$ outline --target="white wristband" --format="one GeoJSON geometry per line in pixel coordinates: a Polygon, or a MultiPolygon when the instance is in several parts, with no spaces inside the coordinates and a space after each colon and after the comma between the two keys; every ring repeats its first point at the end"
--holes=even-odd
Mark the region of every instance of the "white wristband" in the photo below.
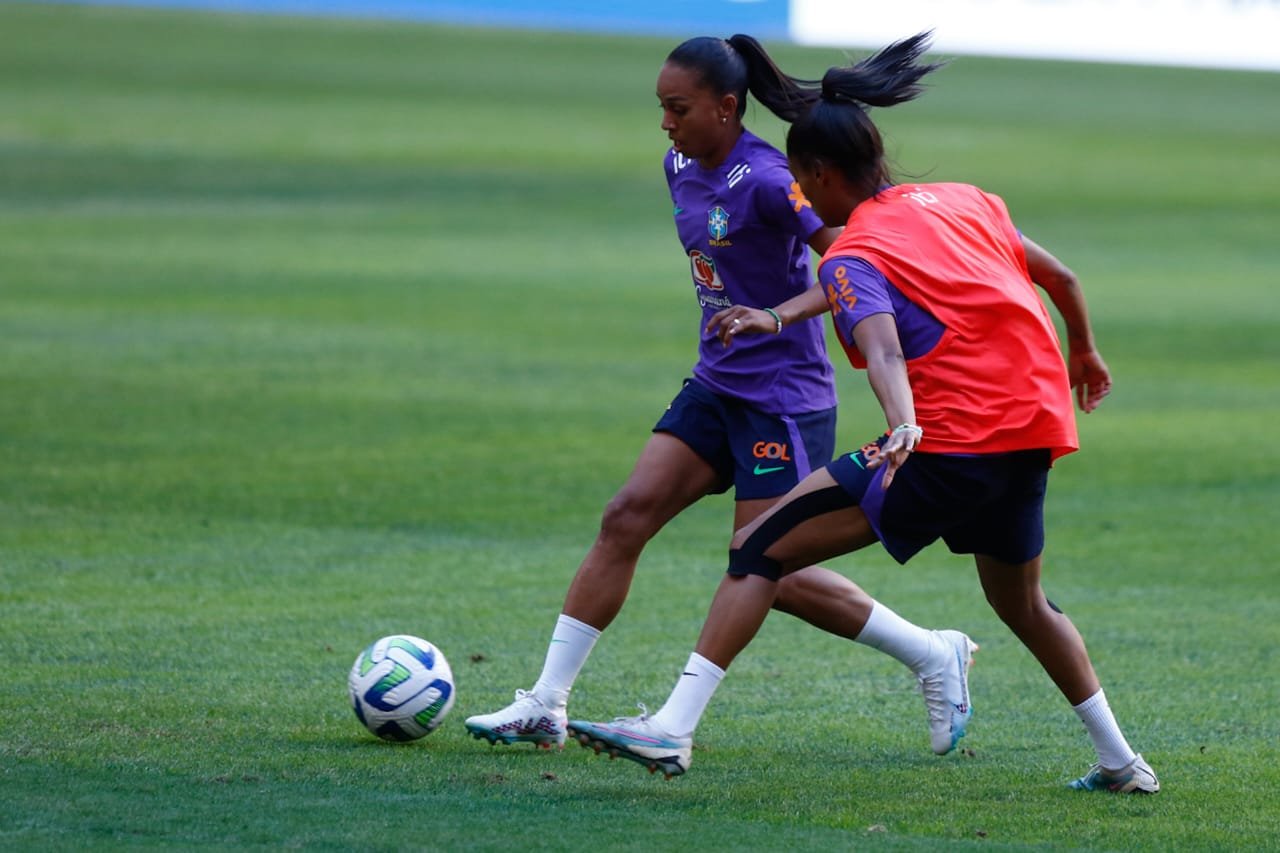
{"type": "Polygon", "coordinates": [[[891,434],[895,434],[901,432],[911,432],[914,436],[914,440],[913,447],[918,445],[922,440],[924,432],[923,428],[917,425],[908,423],[904,423],[895,427],[891,430],[891,434]]]}

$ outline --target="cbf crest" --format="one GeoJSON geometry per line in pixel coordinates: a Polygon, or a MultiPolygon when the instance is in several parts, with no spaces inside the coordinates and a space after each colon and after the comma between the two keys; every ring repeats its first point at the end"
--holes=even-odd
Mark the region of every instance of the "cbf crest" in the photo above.
{"type": "Polygon", "coordinates": [[[729,229],[729,215],[720,205],[708,210],[707,226],[709,235],[714,244],[726,239],[729,229]]]}

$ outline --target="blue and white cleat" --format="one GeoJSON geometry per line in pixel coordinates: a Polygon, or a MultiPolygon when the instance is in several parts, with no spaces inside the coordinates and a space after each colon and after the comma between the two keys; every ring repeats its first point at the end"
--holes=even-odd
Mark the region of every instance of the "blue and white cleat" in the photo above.
{"type": "Polygon", "coordinates": [[[582,721],[568,721],[568,733],[583,746],[594,750],[598,754],[604,751],[611,759],[621,757],[634,761],[648,768],[651,774],[660,770],[666,779],[683,774],[691,763],[692,737],[676,738],[657,728],[646,712],[638,716],[618,718],[608,723],[597,723],[582,721]]]}
{"type": "Polygon", "coordinates": [[[946,630],[934,632],[948,650],[939,670],[918,677],[920,688],[924,697],[930,728],[932,750],[939,755],[945,755],[954,749],[960,738],[964,736],[973,712],[968,689],[968,671],[973,662],[973,655],[980,647],[960,631],[946,630]]]}
{"type": "Polygon", "coordinates": [[[1100,764],[1094,764],[1086,775],[1069,783],[1069,787],[1076,790],[1093,791],[1105,791],[1113,793],[1130,793],[1153,794],[1159,792],[1160,784],[1152,769],[1139,753],[1127,766],[1118,770],[1103,769],[1100,764]]]}
{"type": "Polygon", "coordinates": [[[546,705],[536,697],[533,691],[516,690],[515,701],[506,707],[490,714],[469,717],[465,722],[466,729],[474,738],[488,740],[491,745],[500,742],[507,744],[522,742],[532,743],[541,748],[549,749],[554,746],[562,749],[566,739],[567,715],[563,706],[557,708],[546,705]]]}

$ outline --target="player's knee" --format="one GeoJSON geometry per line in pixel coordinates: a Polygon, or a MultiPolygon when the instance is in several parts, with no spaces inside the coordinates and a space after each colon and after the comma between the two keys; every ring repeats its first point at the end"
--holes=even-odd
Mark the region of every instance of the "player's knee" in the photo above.
{"type": "Polygon", "coordinates": [[[600,526],[600,538],[611,543],[622,544],[637,548],[642,547],[656,532],[653,519],[654,511],[652,504],[640,497],[624,491],[617,494],[607,503],[602,514],[600,526]]]}
{"type": "Polygon", "coordinates": [[[1016,634],[1020,635],[1024,632],[1037,630],[1047,620],[1055,619],[1063,613],[1057,606],[1042,595],[1029,597],[1021,595],[999,595],[988,592],[987,600],[999,618],[1016,634]]]}
{"type": "Polygon", "coordinates": [[[727,570],[728,574],[734,576],[757,575],[776,582],[783,576],[783,568],[780,562],[769,557],[757,548],[752,548],[749,539],[744,547],[731,549],[729,553],[729,564],[727,570]]]}
{"type": "Polygon", "coordinates": [[[984,593],[987,601],[995,613],[1005,624],[1016,631],[1019,624],[1024,623],[1031,612],[1028,599],[1024,596],[1011,589],[984,587],[984,593]]]}
{"type": "Polygon", "coordinates": [[[778,532],[767,518],[763,523],[749,525],[737,531],[732,539],[729,556],[728,574],[735,576],[756,575],[775,581],[779,580],[783,574],[781,563],[764,553],[776,542],[778,532]]]}

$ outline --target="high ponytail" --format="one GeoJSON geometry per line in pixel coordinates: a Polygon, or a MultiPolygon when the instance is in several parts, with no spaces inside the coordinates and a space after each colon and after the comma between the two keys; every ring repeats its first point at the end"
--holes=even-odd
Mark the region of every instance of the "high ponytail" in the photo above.
{"type": "Polygon", "coordinates": [[[719,96],[733,93],[737,99],[737,116],[742,117],[745,113],[748,91],[773,113],[785,121],[792,122],[820,97],[819,81],[794,78],[781,71],[758,41],[750,36],[739,34],[726,39],[698,37],[685,41],[668,55],[666,61],[697,72],[702,84],[719,96]]]}
{"type": "Polygon", "coordinates": [[[876,107],[888,107],[914,99],[925,90],[919,82],[924,76],[941,67],[943,63],[919,64],[919,60],[929,47],[932,32],[923,32],[893,43],[873,55],[849,67],[833,67],[825,74],[821,83],[821,97],[830,100],[845,100],[876,107]]]}
{"type": "Polygon", "coordinates": [[[783,121],[792,122],[805,112],[820,96],[819,81],[796,78],[786,74],[780,69],[756,39],[750,36],[738,34],[729,38],[727,42],[742,58],[746,65],[750,92],[768,109],[783,121]]]}
{"type": "Polygon", "coordinates": [[[944,63],[923,64],[919,61],[929,47],[931,32],[924,32],[892,44],[852,66],[831,68],[823,77],[818,98],[813,105],[794,121],[787,135],[787,154],[790,159],[807,166],[820,161],[843,172],[847,179],[866,197],[873,196],[881,186],[893,182],[884,158],[882,138],[865,108],[890,106],[914,99],[925,90],[919,81],[944,63]]]}

